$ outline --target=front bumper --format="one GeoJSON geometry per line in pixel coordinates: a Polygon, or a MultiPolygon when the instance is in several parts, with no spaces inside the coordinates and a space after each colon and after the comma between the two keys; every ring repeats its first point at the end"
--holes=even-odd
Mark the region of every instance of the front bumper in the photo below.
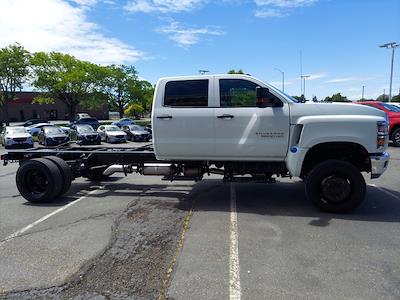
{"type": "Polygon", "coordinates": [[[371,179],[377,178],[381,176],[386,170],[387,169],[390,157],[389,153],[385,152],[377,154],[374,154],[370,156],[371,166],[371,179]]]}

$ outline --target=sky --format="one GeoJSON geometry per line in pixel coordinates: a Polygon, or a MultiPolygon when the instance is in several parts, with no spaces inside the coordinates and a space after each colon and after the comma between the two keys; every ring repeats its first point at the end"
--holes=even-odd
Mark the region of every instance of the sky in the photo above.
{"type": "MultiPolygon", "coordinates": [[[[199,74],[198,70],[209,70],[211,75],[225,73],[231,69],[239,69],[281,89],[282,70],[285,75],[285,92],[291,95],[301,95],[300,74],[311,76],[306,81],[306,97],[310,99],[315,95],[319,100],[338,92],[353,100],[361,98],[363,85],[365,89],[365,98],[375,98],[389,89],[391,50],[377,47],[388,42],[400,42],[400,0],[168,0],[0,0],[0,48],[18,42],[30,51],[58,51],[71,54],[78,58],[101,64],[127,64],[136,66],[140,77],[154,83],[161,77],[199,74]]],[[[393,84],[393,94],[398,94],[400,87],[400,47],[395,52],[393,84]]]]}

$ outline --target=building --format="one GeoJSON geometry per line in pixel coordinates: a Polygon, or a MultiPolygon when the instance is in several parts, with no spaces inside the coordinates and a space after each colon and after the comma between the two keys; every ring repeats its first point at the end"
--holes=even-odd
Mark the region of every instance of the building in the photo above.
{"type": "MultiPolygon", "coordinates": [[[[9,116],[10,122],[16,122],[25,121],[31,119],[42,118],[50,120],[69,120],[69,112],[65,104],[61,100],[56,99],[54,104],[41,104],[33,103],[34,98],[39,96],[41,94],[34,92],[21,92],[17,93],[16,97],[9,105],[9,116]]],[[[85,112],[94,117],[100,120],[108,119],[109,113],[108,104],[96,109],[89,109],[79,106],[78,107],[76,112],[85,112]]],[[[3,119],[2,113],[0,109],[0,121],[3,119]]]]}

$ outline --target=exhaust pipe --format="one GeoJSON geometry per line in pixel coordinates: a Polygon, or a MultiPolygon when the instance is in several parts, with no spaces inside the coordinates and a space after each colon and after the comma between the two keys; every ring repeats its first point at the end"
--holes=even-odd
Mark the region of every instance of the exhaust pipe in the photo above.
{"type": "Polygon", "coordinates": [[[142,171],[142,174],[145,175],[152,176],[159,175],[168,176],[173,175],[174,171],[171,165],[172,164],[154,164],[148,163],[150,164],[144,164],[142,171]]]}
{"type": "Polygon", "coordinates": [[[127,174],[127,173],[131,173],[134,171],[136,171],[137,167],[133,166],[125,165],[119,165],[115,164],[108,167],[103,173],[103,175],[109,176],[117,172],[121,172],[127,174]]]}

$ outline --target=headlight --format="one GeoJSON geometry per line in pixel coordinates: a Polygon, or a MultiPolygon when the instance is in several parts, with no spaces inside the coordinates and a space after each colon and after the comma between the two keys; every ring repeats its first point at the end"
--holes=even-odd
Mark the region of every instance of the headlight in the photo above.
{"type": "Polygon", "coordinates": [[[382,149],[384,148],[386,144],[386,140],[388,135],[388,126],[386,121],[378,121],[377,124],[377,149],[382,149]]]}

